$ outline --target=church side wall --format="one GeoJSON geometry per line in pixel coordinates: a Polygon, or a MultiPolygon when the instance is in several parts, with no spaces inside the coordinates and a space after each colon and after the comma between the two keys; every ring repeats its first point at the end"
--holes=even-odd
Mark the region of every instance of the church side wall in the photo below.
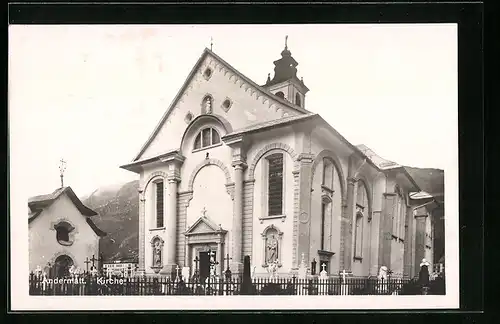
{"type": "Polygon", "coordinates": [[[57,199],[52,205],[42,211],[40,215],[29,224],[29,268],[32,272],[39,265],[43,270],[49,261],[52,265],[58,256],[65,254],[73,260],[75,266],[85,270],[86,266],[84,262],[88,256],[89,260],[93,255],[97,258],[99,255],[99,238],[86,221],[86,217],[81,214],[69,198],[64,194],[57,199]],[[74,240],[72,246],[64,246],[58,243],[56,237],[56,231],[53,226],[61,221],[66,221],[74,227],[73,234],[74,240]]]}
{"type": "Polygon", "coordinates": [[[252,182],[247,182],[245,186],[246,190],[246,194],[247,208],[244,217],[244,234],[244,239],[248,243],[244,244],[244,249],[248,250],[250,219],[251,221],[251,235],[252,239],[251,254],[251,264],[255,269],[255,274],[267,274],[267,268],[263,267],[265,256],[265,250],[264,241],[261,235],[268,226],[273,225],[283,233],[281,243],[281,261],[282,267],[278,269],[278,273],[289,273],[293,266],[293,254],[292,256],[294,213],[294,188],[295,182],[293,173],[295,166],[296,153],[293,149],[295,145],[293,133],[289,127],[281,130],[274,130],[254,136],[253,141],[254,145],[248,149],[247,156],[248,169],[245,173],[245,180],[254,180],[253,185],[253,193],[252,190],[252,182]],[[264,213],[264,208],[267,203],[264,195],[267,176],[263,171],[263,163],[265,155],[270,152],[284,152],[284,204],[283,206],[285,218],[264,219],[260,220],[264,213]],[[249,201],[252,192],[253,195],[252,203],[249,201]]]}

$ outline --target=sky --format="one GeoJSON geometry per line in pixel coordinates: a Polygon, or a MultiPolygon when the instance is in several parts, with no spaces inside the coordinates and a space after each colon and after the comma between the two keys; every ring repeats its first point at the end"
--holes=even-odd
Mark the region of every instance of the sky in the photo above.
{"type": "Polygon", "coordinates": [[[268,73],[273,74],[273,61],[279,59],[287,34],[289,51],[298,62],[298,73],[310,90],[306,97],[306,108],[320,115],[354,145],[365,144],[384,158],[407,166],[445,169],[456,164],[458,111],[457,42],[457,24],[365,25],[145,25],[86,25],[9,26],[9,132],[11,181],[30,181],[23,191],[27,197],[50,193],[60,186],[59,161],[63,158],[67,163],[64,180],[80,196],[89,194],[97,188],[138,179],[137,174],[118,168],[132,160],[152,132],[185,80],[197,60],[213,38],[213,51],[242,73],[259,84],[265,83],[268,73]]]}

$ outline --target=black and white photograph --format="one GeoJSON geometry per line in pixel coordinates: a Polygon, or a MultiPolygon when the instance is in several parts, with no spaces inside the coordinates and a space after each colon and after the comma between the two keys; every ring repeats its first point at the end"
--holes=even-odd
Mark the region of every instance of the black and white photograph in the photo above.
{"type": "Polygon", "coordinates": [[[12,272],[12,305],[20,309],[64,310],[131,309],[206,309],[319,308],[323,309],[458,308],[459,291],[458,222],[458,119],[457,24],[422,24],[164,25],[10,25],[9,30],[9,115],[12,216],[28,209],[28,224],[18,215],[10,217],[12,272]],[[135,296],[124,300],[113,296],[135,296]]]}

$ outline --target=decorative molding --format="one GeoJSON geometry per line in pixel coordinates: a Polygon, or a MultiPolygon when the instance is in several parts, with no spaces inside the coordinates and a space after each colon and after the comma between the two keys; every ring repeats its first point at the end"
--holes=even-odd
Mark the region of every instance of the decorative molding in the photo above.
{"type": "Polygon", "coordinates": [[[254,173],[256,165],[265,154],[272,150],[278,149],[287,152],[291,156],[294,163],[294,170],[298,170],[299,168],[298,162],[297,157],[298,159],[298,155],[289,145],[282,143],[272,143],[265,146],[257,153],[252,162],[249,166],[248,171],[248,180],[254,179],[254,173]]]}
{"type": "Polygon", "coordinates": [[[161,171],[158,171],[154,172],[148,177],[146,182],[145,182],[144,186],[141,186],[140,191],[145,192],[146,189],[150,182],[155,178],[159,177],[165,180],[167,179],[167,175],[165,172],[161,171]]]}
{"type": "Polygon", "coordinates": [[[299,219],[300,223],[305,224],[307,224],[308,223],[310,218],[308,213],[304,211],[302,211],[299,216],[299,219]]]}
{"type": "Polygon", "coordinates": [[[285,214],[281,215],[276,215],[264,216],[257,218],[259,219],[261,224],[262,224],[264,220],[281,219],[282,222],[285,222],[286,216],[285,214]]]}
{"type": "Polygon", "coordinates": [[[231,200],[234,200],[234,195],[235,183],[233,182],[234,183],[229,183],[225,184],[227,193],[231,196],[231,200]]]}

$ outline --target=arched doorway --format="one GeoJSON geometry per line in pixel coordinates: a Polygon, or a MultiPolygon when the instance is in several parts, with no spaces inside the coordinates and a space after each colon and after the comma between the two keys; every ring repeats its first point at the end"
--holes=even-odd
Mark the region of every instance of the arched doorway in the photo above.
{"type": "Polygon", "coordinates": [[[61,255],[56,258],[56,259],[54,263],[54,273],[57,278],[66,277],[70,275],[69,270],[70,268],[74,263],[70,256],[65,255],[61,255]]]}

